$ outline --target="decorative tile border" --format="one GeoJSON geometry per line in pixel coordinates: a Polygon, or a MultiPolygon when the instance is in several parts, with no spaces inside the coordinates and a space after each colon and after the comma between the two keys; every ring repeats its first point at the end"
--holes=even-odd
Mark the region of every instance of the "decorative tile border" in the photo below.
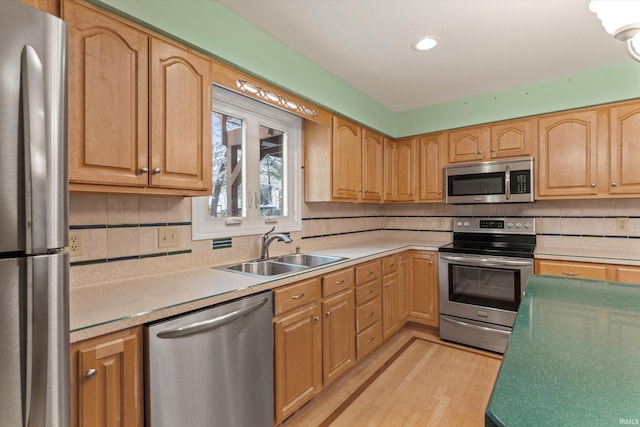
{"type": "Polygon", "coordinates": [[[212,244],[212,248],[213,250],[227,248],[231,248],[232,246],[232,239],[230,238],[224,238],[220,239],[213,239],[212,244]]]}
{"type": "Polygon", "coordinates": [[[185,250],[173,251],[129,256],[119,257],[100,259],[91,260],[75,261],[71,261],[70,264],[71,267],[76,266],[97,264],[117,262],[118,261],[135,260],[155,257],[166,256],[178,255],[183,254],[189,254],[193,252],[190,248],[185,250]]]}

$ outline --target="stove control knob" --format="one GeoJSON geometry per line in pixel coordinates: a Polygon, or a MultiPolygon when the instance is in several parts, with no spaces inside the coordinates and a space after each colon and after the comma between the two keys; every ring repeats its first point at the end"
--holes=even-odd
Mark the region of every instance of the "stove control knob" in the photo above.
{"type": "Polygon", "coordinates": [[[528,229],[529,227],[530,229],[531,225],[529,222],[525,222],[527,223],[524,223],[524,227],[528,229]]]}
{"type": "Polygon", "coordinates": [[[513,223],[509,222],[508,224],[507,222],[507,228],[511,228],[513,227],[513,223]]]}
{"type": "Polygon", "coordinates": [[[515,224],[516,228],[518,228],[522,227],[522,224],[518,222],[518,223],[515,224]]]}
{"type": "Polygon", "coordinates": [[[464,228],[465,227],[469,227],[470,225],[470,223],[466,221],[463,223],[464,228]]]}
{"type": "Polygon", "coordinates": [[[457,224],[455,225],[459,227],[463,225],[461,221],[459,221],[456,223],[457,224]]]}

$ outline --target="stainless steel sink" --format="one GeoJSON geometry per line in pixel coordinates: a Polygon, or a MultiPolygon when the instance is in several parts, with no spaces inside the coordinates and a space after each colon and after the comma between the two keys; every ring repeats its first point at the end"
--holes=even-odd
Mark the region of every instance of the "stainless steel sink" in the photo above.
{"type": "Polygon", "coordinates": [[[282,256],[275,258],[274,261],[289,264],[300,265],[302,266],[313,267],[327,264],[342,260],[344,258],[332,256],[318,255],[297,253],[282,256]]]}
{"type": "Polygon", "coordinates": [[[302,271],[311,268],[336,262],[347,258],[331,256],[307,254],[296,253],[265,260],[253,260],[215,268],[254,276],[270,277],[293,273],[302,271]]]}
{"type": "Polygon", "coordinates": [[[258,276],[274,276],[304,270],[304,266],[280,263],[272,260],[266,260],[264,261],[250,261],[232,265],[225,267],[225,269],[258,276]]]}

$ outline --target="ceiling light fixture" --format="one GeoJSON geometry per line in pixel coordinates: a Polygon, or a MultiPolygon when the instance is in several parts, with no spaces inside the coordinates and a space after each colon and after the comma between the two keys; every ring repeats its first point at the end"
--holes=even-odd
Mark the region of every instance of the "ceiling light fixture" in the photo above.
{"type": "Polygon", "coordinates": [[[635,60],[640,62],[640,1],[634,0],[591,0],[589,4],[589,9],[596,14],[606,31],[617,39],[626,43],[629,55],[635,60]]]}
{"type": "Polygon", "coordinates": [[[428,36],[413,44],[412,47],[415,50],[420,51],[424,51],[429,50],[435,47],[437,44],[439,40],[437,37],[432,36],[428,36]]]}

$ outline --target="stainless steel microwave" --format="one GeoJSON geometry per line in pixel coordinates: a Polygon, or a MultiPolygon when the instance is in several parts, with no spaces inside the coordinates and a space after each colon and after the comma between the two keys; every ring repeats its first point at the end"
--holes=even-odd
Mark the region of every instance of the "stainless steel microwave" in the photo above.
{"type": "Polygon", "coordinates": [[[446,203],[451,204],[513,203],[534,201],[534,161],[532,157],[449,165],[445,166],[446,190],[446,203]]]}

